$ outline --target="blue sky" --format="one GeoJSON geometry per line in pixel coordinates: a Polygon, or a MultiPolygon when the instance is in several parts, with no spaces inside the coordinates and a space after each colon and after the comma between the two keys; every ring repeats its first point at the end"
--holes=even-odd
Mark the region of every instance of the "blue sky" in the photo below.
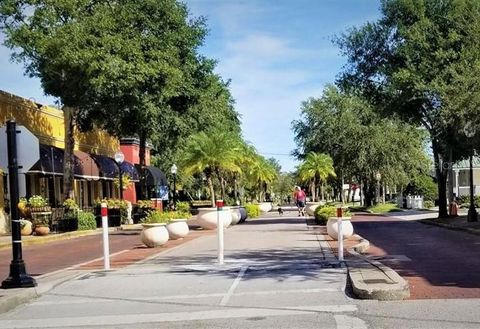
{"type": "MultiPolygon", "coordinates": [[[[379,0],[185,0],[193,16],[205,16],[210,31],[201,50],[203,54],[218,61],[217,72],[225,79],[232,79],[231,90],[236,102],[236,108],[242,117],[242,129],[245,139],[253,143],[259,152],[267,157],[276,157],[285,171],[293,170],[296,164],[295,160],[288,155],[295,147],[294,137],[291,127],[291,122],[300,116],[300,103],[310,97],[319,97],[324,85],[333,81],[345,62],[335,45],[331,42],[332,37],[345,31],[351,27],[379,18],[379,0]]],[[[23,66],[9,62],[10,52],[6,47],[0,46],[0,89],[42,103],[54,104],[55,99],[44,95],[39,80],[23,76],[23,66]]]]}

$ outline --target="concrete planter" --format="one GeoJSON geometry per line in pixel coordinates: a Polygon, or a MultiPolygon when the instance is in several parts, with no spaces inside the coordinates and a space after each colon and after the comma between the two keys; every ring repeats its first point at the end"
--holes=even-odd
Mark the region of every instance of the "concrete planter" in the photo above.
{"type": "Polygon", "coordinates": [[[21,235],[23,236],[27,236],[32,234],[33,230],[32,222],[26,220],[25,225],[22,229],[21,227],[21,235]]]}
{"type": "Polygon", "coordinates": [[[242,215],[240,211],[240,206],[234,206],[230,208],[231,210],[232,216],[232,220],[231,225],[235,225],[239,223],[242,215]]]}
{"type": "Polygon", "coordinates": [[[272,211],[272,203],[270,202],[260,202],[262,203],[257,203],[258,207],[259,206],[261,214],[262,213],[268,213],[271,209],[272,211]]]}
{"type": "MultiPolygon", "coordinates": [[[[338,240],[338,226],[337,217],[332,217],[328,219],[327,224],[327,234],[335,240],[338,240]]],[[[343,217],[342,222],[342,229],[343,239],[346,239],[352,236],[354,231],[353,226],[350,220],[352,218],[348,217],[343,217]]]]}
{"type": "Polygon", "coordinates": [[[186,219],[175,219],[166,225],[166,228],[169,235],[169,239],[174,240],[183,238],[188,235],[189,231],[189,228],[186,222],[188,220],[186,219]]]}
{"type": "Polygon", "coordinates": [[[243,223],[247,218],[248,217],[247,212],[245,207],[241,206],[239,208],[240,216],[241,214],[239,223],[243,223]]]}
{"type": "Polygon", "coordinates": [[[305,208],[307,215],[312,216],[314,216],[314,212],[316,208],[320,206],[323,203],[319,202],[306,202],[306,206],[305,208]]]}
{"type": "MultiPolygon", "coordinates": [[[[199,208],[198,210],[199,212],[197,216],[198,224],[204,229],[209,230],[217,228],[217,208],[199,208]]],[[[219,212],[220,218],[223,221],[224,227],[228,227],[232,221],[232,215],[230,207],[223,207],[223,210],[219,212]]]]}
{"type": "Polygon", "coordinates": [[[169,234],[166,228],[166,224],[142,224],[143,229],[141,233],[141,240],[146,246],[151,248],[161,246],[166,243],[169,239],[169,234]]]}

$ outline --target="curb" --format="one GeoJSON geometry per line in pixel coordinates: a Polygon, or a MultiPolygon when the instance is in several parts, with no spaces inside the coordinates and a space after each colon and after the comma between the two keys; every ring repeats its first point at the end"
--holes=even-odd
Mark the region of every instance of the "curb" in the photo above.
{"type": "Polygon", "coordinates": [[[353,293],[357,298],[364,299],[372,299],[385,301],[398,300],[402,300],[410,297],[410,292],[408,282],[390,268],[377,261],[369,259],[359,253],[365,252],[369,247],[369,241],[358,235],[356,235],[361,242],[346,251],[357,259],[352,261],[347,260],[348,270],[348,278],[352,286],[353,293]]]}
{"type": "MultiPolygon", "coordinates": [[[[52,234],[45,236],[39,237],[35,237],[24,239],[22,239],[22,246],[26,246],[43,244],[56,241],[68,240],[70,239],[87,236],[101,234],[103,230],[98,229],[96,230],[76,231],[64,233],[56,234],[52,234]]],[[[0,249],[11,248],[12,244],[10,239],[8,242],[0,242],[0,249]]],[[[117,231],[117,229],[109,228],[109,232],[117,231]]]]}
{"type": "Polygon", "coordinates": [[[0,298],[0,314],[8,312],[21,305],[28,303],[67,281],[71,280],[79,276],[84,274],[84,271],[74,271],[66,269],[64,270],[53,272],[36,278],[38,286],[30,288],[18,288],[5,290],[1,291],[3,295],[0,298]]]}
{"type": "Polygon", "coordinates": [[[432,220],[426,219],[422,219],[417,222],[419,222],[428,225],[441,227],[446,228],[451,230],[462,231],[470,233],[476,235],[480,235],[480,229],[470,228],[464,227],[460,227],[446,223],[436,222],[432,220]]]}

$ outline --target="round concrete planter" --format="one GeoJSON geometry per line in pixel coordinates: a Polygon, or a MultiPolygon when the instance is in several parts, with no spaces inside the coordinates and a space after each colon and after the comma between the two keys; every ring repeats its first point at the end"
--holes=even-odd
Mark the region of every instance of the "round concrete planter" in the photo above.
{"type": "Polygon", "coordinates": [[[21,234],[22,236],[26,236],[31,235],[33,231],[32,222],[26,220],[25,225],[22,229],[21,227],[21,234]]]}
{"type": "MultiPolygon", "coordinates": [[[[217,228],[217,208],[199,208],[198,210],[199,212],[197,216],[198,224],[204,229],[209,230],[217,228]]],[[[223,207],[223,210],[219,212],[220,217],[223,222],[224,227],[228,227],[232,221],[232,215],[230,207],[223,207]]]]}
{"type": "Polygon", "coordinates": [[[230,208],[231,210],[232,216],[232,220],[231,225],[235,225],[239,223],[241,218],[240,206],[234,206],[230,208]]]}
{"type": "Polygon", "coordinates": [[[166,224],[142,224],[143,228],[141,235],[141,241],[147,246],[151,248],[158,247],[156,246],[161,246],[166,243],[169,239],[169,234],[166,228],[166,224]]]}
{"type": "MultiPolygon", "coordinates": [[[[328,219],[327,224],[327,234],[335,240],[338,240],[338,226],[337,217],[332,217],[328,219]]],[[[354,229],[353,231],[353,226],[350,220],[350,217],[344,217],[342,220],[342,229],[343,239],[349,238],[353,235],[354,229]]]]}
{"type": "Polygon", "coordinates": [[[188,235],[189,231],[189,228],[187,224],[187,219],[175,219],[166,225],[166,228],[169,235],[169,239],[174,240],[183,238],[188,235]]]}
{"type": "Polygon", "coordinates": [[[247,218],[248,217],[247,212],[245,207],[241,206],[239,208],[240,216],[241,214],[239,223],[244,223],[247,218]]]}
{"type": "Polygon", "coordinates": [[[305,208],[307,215],[312,216],[314,216],[314,212],[316,208],[320,206],[322,204],[319,202],[307,202],[305,208]]]}
{"type": "Polygon", "coordinates": [[[263,202],[261,203],[257,203],[257,204],[259,207],[261,213],[267,213],[272,209],[272,205],[271,202],[263,202]]]}

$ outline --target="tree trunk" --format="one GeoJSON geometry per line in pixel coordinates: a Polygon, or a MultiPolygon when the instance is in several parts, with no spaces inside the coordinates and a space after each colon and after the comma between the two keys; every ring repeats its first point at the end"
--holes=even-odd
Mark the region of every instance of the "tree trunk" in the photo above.
{"type": "Polygon", "coordinates": [[[312,180],[311,185],[312,201],[315,202],[316,200],[316,187],[315,180],[316,179],[312,180]]]}
{"type": "Polygon", "coordinates": [[[344,176],[345,175],[341,174],[341,181],[340,194],[341,192],[340,196],[340,200],[343,204],[345,203],[344,196],[344,192],[343,188],[344,184],[344,176]]]}
{"type": "Polygon", "coordinates": [[[375,198],[375,185],[370,183],[368,179],[366,178],[363,179],[363,183],[364,201],[365,201],[364,204],[365,207],[369,207],[373,205],[373,202],[375,198]]]}
{"type": "Polygon", "coordinates": [[[321,192],[322,200],[325,200],[325,185],[323,181],[320,186],[321,192]]]}
{"type": "Polygon", "coordinates": [[[234,195],[235,205],[238,201],[238,185],[237,187],[238,181],[235,173],[234,176],[234,195]]]}
{"type": "Polygon", "coordinates": [[[432,148],[434,157],[438,191],[439,199],[439,218],[444,218],[448,217],[447,204],[447,194],[446,188],[447,190],[446,182],[447,176],[445,170],[444,172],[443,160],[441,155],[438,151],[438,145],[436,141],[432,141],[432,148]]]}
{"type": "Polygon", "coordinates": [[[225,181],[223,177],[221,175],[220,179],[221,191],[221,197],[224,202],[225,200],[225,181]]]}
{"type": "Polygon", "coordinates": [[[145,165],[146,167],[146,133],[145,131],[141,131],[139,135],[139,164],[142,169],[145,165]]]}
{"type": "Polygon", "coordinates": [[[212,207],[215,207],[215,196],[213,183],[212,178],[211,176],[207,176],[207,181],[208,187],[210,191],[211,203],[212,207]]]}
{"type": "Polygon", "coordinates": [[[65,136],[64,145],[65,143],[64,151],[63,186],[63,196],[64,200],[68,198],[74,199],[74,146],[75,142],[74,137],[75,122],[74,113],[75,109],[71,107],[63,106],[64,116],[65,136]]]}
{"type": "Polygon", "coordinates": [[[350,182],[349,185],[346,201],[347,201],[347,204],[351,199],[352,186],[350,182]]]}

